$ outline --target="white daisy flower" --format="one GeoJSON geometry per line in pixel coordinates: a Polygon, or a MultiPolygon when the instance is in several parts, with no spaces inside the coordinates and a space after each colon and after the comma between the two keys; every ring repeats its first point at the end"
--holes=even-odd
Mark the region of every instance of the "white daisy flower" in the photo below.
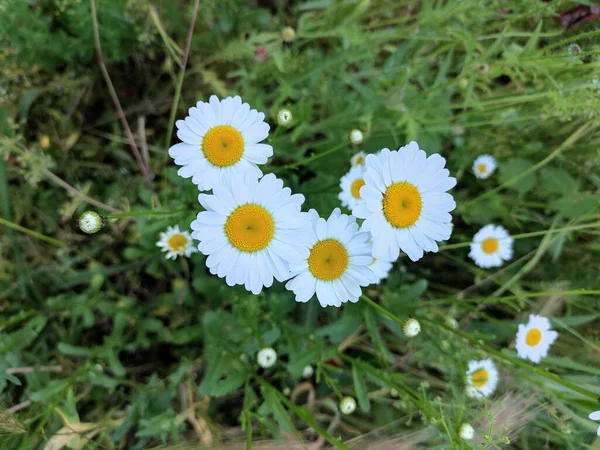
{"type": "Polygon", "coordinates": [[[263,287],[270,287],[275,279],[282,281],[289,279],[289,264],[303,262],[309,255],[307,235],[310,230],[310,218],[308,214],[301,212],[301,206],[304,201],[304,196],[300,194],[292,194],[290,188],[283,188],[283,182],[272,174],[268,174],[259,180],[243,175],[238,175],[227,180],[225,184],[214,187],[212,195],[200,194],[199,201],[206,210],[199,213],[191,225],[193,237],[199,241],[198,250],[208,256],[206,264],[212,274],[224,278],[229,286],[242,285],[254,294],[260,293],[263,287]]]}
{"type": "Polygon", "coordinates": [[[362,131],[358,129],[354,129],[350,131],[349,136],[350,142],[354,145],[359,145],[363,143],[364,137],[362,131]]]}
{"type": "Polygon", "coordinates": [[[372,262],[369,267],[373,272],[378,280],[377,279],[377,284],[381,283],[385,279],[387,278],[392,268],[393,264],[387,261],[373,257],[372,262]]]}
{"type": "Polygon", "coordinates": [[[361,198],[360,191],[361,187],[365,185],[363,178],[364,174],[364,168],[357,166],[350,169],[350,171],[343,176],[340,181],[340,186],[342,190],[338,196],[339,199],[344,207],[351,209],[363,202],[361,198]]]}
{"type": "Polygon", "coordinates": [[[469,257],[474,260],[475,264],[482,268],[500,267],[505,261],[511,260],[513,253],[513,240],[506,229],[501,226],[497,226],[490,224],[480,229],[473,237],[473,241],[470,245],[469,257]]]}
{"type": "Polygon", "coordinates": [[[427,157],[425,152],[414,141],[396,151],[385,148],[376,155],[367,155],[366,162],[365,185],[360,192],[363,203],[353,208],[353,216],[366,219],[362,226],[365,231],[370,231],[373,236],[373,256],[389,261],[394,261],[398,258],[400,250],[404,251],[412,261],[418,261],[425,252],[438,252],[437,241],[447,240],[451,233],[451,217],[450,212],[457,206],[452,196],[445,192],[456,185],[456,179],[449,176],[449,171],[444,168],[445,159],[437,153],[427,157]]]}
{"type": "Polygon", "coordinates": [[[365,287],[377,280],[374,274],[369,268],[372,260],[370,237],[368,233],[359,232],[355,218],[341,213],[338,207],[332,213],[328,220],[319,217],[318,213],[313,208],[309,211],[312,221],[312,228],[309,237],[309,253],[301,262],[290,264],[290,269],[295,277],[286,284],[287,289],[293,291],[297,302],[307,302],[316,294],[318,300],[322,307],[331,306],[339,306],[348,301],[357,302],[362,292],[361,287],[365,287]]]}
{"type": "Polygon", "coordinates": [[[353,397],[347,396],[342,398],[339,408],[342,413],[348,415],[353,413],[356,409],[356,402],[353,397]]]}
{"type": "Polygon", "coordinates": [[[259,366],[266,369],[272,367],[276,363],[277,359],[277,353],[272,347],[267,347],[260,350],[257,355],[257,361],[259,366]]]}
{"type": "Polygon", "coordinates": [[[174,160],[176,164],[182,166],[178,171],[179,176],[186,178],[192,177],[192,181],[202,191],[209,190],[233,175],[243,172],[255,178],[261,177],[262,173],[256,164],[265,164],[273,152],[271,145],[259,143],[266,139],[269,133],[269,125],[264,121],[265,115],[253,109],[238,96],[225,98],[221,101],[213,94],[207,103],[199,101],[195,107],[189,108],[189,114],[185,119],[176,121],[178,139],[184,141],[169,148],[169,154],[174,160]]]}
{"type": "Polygon", "coordinates": [[[465,440],[469,440],[473,439],[474,435],[474,428],[468,423],[463,423],[460,428],[459,432],[459,436],[463,439],[465,440]]]}
{"type": "MultiPolygon", "coordinates": [[[[589,419],[597,421],[600,420],[600,410],[598,411],[596,411],[589,414],[589,419]]],[[[597,430],[597,435],[600,436],[600,425],[597,430]]]]}
{"type": "Polygon", "coordinates": [[[495,158],[487,153],[476,158],[473,165],[473,171],[476,177],[480,179],[486,179],[490,177],[495,170],[497,166],[495,158]]]}
{"type": "Polygon", "coordinates": [[[366,156],[368,155],[363,151],[361,151],[354,154],[351,158],[351,167],[355,167],[359,166],[364,168],[366,156]]]}
{"type": "Polygon", "coordinates": [[[188,231],[181,231],[178,225],[176,226],[169,226],[166,231],[159,234],[159,239],[155,246],[161,248],[161,251],[166,252],[165,259],[175,259],[180,256],[190,257],[192,253],[198,252],[194,245],[192,237],[188,231]]]}
{"type": "Polygon", "coordinates": [[[467,379],[467,384],[474,389],[473,395],[477,398],[488,397],[495,391],[499,379],[497,370],[491,359],[484,359],[486,360],[474,361],[470,361],[466,375],[467,379]]]}
{"type": "Polygon", "coordinates": [[[528,359],[535,363],[539,363],[541,359],[547,355],[549,348],[558,337],[558,333],[551,330],[550,322],[546,317],[535,315],[530,315],[527,325],[519,324],[516,339],[516,347],[519,358],[528,359]]]}

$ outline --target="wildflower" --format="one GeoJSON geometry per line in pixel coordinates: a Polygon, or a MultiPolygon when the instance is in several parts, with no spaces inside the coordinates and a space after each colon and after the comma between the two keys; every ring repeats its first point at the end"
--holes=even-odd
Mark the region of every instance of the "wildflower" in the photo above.
{"type": "MultiPolygon", "coordinates": [[[[600,410],[598,411],[596,411],[589,414],[588,418],[595,421],[600,420],[600,410]]],[[[597,435],[600,436],[600,425],[597,430],[597,435]]]]}
{"type": "Polygon", "coordinates": [[[281,282],[289,278],[289,263],[297,264],[306,259],[309,253],[305,237],[310,226],[310,219],[307,213],[300,212],[301,206],[304,201],[304,196],[300,194],[291,194],[291,189],[283,187],[283,182],[272,174],[268,174],[259,180],[241,175],[234,176],[221,185],[214,187],[212,195],[199,194],[198,200],[206,210],[199,213],[191,225],[193,237],[200,241],[198,248],[207,257],[206,264],[212,274],[224,278],[229,286],[242,285],[256,295],[265,287],[271,287],[274,278],[281,282]]]}
{"type": "Polygon", "coordinates": [[[344,414],[349,415],[353,413],[356,409],[356,402],[353,397],[348,396],[344,396],[340,402],[340,411],[344,414]]]}
{"type": "Polygon", "coordinates": [[[410,338],[415,337],[419,334],[421,330],[421,326],[418,320],[417,320],[413,318],[410,318],[404,323],[403,328],[403,332],[406,336],[410,338]]]}
{"type": "Polygon", "coordinates": [[[338,197],[344,207],[351,209],[353,208],[362,202],[360,190],[365,184],[363,177],[364,173],[364,169],[358,166],[350,169],[350,171],[343,176],[340,181],[340,186],[342,190],[339,194],[338,197]]]}
{"type": "Polygon", "coordinates": [[[290,110],[286,109],[282,109],[278,112],[277,117],[277,121],[280,126],[286,126],[290,124],[292,119],[292,114],[290,110]]]}
{"type": "Polygon", "coordinates": [[[474,435],[474,428],[468,423],[463,423],[460,428],[459,432],[459,436],[463,439],[465,440],[469,440],[473,439],[474,435]]]}
{"type": "Polygon", "coordinates": [[[379,283],[388,277],[390,271],[391,271],[393,264],[387,261],[373,257],[372,262],[369,267],[375,275],[377,279],[377,283],[379,283]]]}
{"type": "Polygon", "coordinates": [[[364,169],[366,154],[364,151],[360,151],[352,156],[351,159],[351,166],[354,167],[361,167],[364,169]]]}
{"type": "MultiPolygon", "coordinates": [[[[360,129],[354,129],[350,131],[349,136],[350,141],[352,144],[357,146],[363,143],[364,138],[363,133],[360,129]]],[[[364,156],[364,154],[362,151],[361,154],[362,152],[364,156]]]]}
{"type": "Polygon", "coordinates": [[[477,396],[477,391],[475,387],[471,386],[467,386],[465,390],[466,395],[470,398],[476,398],[477,396]]]}
{"type": "Polygon", "coordinates": [[[448,317],[446,320],[446,324],[450,327],[454,329],[457,329],[459,325],[457,321],[457,320],[452,317],[448,317]]]}
{"type": "Polygon", "coordinates": [[[284,42],[289,43],[291,43],[295,38],[295,34],[296,36],[295,30],[291,27],[288,26],[283,28],[281,32],[281,36],[284,42]]]}
{"type": "Polygon", "coordinates": [[[192,238],[189,232],[180,230],[179,226],[169,226],[165,232],[161,232],[159,236],[160,238],[156,244],[162,251],[166,253],[165,257],[168,259],[175,259],[180,256],[190,257],[192,253],[198,252],[194,245],[192,238]]]}
{"type": "Polygon", "coordinates": [[[365,202],[353,208],[353,216],[366,219],[362,226],[365,231],[370,231],[373,236],[373,256],[389,261],[394,261],[398,258],[400,250],[404,251],[413,262],[423,257],[424,251],[438,252],[437,241],[447,240],[450,236],[451,211],[457,206],[451,195],[445,192],[455,186],[457,180],[449,175],[449,171],[444,168],[445,159],[438,154],[427,156],[414,141],[396,151],[391,151],[386,148],[376,155],[367,155],[366,162],[365,185],[361,190],[361,196],[365,202]]]}
{"type": "Polygon", "coordinates": [[[277,353],[272,347],[267,347],[260,350],[257,355],[257,361],[260,367],[266,369],[272,367],[276,363],[277,359],[277,353]]]}
{"type": "Polygon", "coordinates": [[[550,330],[551,326],[549,320],[545,317],[537,315],[530,315],[527,325],[519,324],[516,339],[516,347],[519,358],[528,359],[538,364],[541,359],[547,355],[549,348],[558,337],[558,332],[550,330]]]}
{"type": "Polygon", "coordinates": [[[267,47],[261,46],[255,50],[254,60],[258,63],[265,63],[268,58],[268,51],[267,47]]]}
{"type": "Polygon", "coordinates": [[[495,170],[497,166],[495,158],[493,156],[486,154],[477,157],[474,162],[473,167],[473,171],[476,177],[480,179],[486,179],[490,177],[495,170]]]}
{"type": "Polygon", "coordinates": [[[312,366],[310,365],[308,365],[303,368],[302,375],[303,378],[311,378],[314,373],[314,370],[312,366]]]}
{"type": "Polygon", "coordinates": [[[486,359],[484,360],[476,361],[474,360],[469,362],[467,374],[467,384],[475,389],[472,393],[475,398],[489,397],[494,391],[498,382],[498,372],[494,364],[491,359],[486,359]]]}
{"type": "Polygon", "coordinates": [[[183,142],[176,144],[169,149],[169,154],[174,160],[176,164],[182,166],[178,171],[179,176],[192,179],[201,191],[209,190],[234,175],[244,173],[259,179],[263,174],[256,164],[264,164],[273,153],[271,145],[259,143],[268,137],[269,125],[264,121],[265,115],[253,109],[238,96],[225,98],[221,102],[214,94],[207,103],[201,101],[189,110],[189,114],[185,119],[175,122],[178,129],[177,135],[183,142]]]}
{"type": "Polygon", "coordinates": [[[512,259],[513,249],[513,240],[506,229],[501,226],[496,226],[491,224],[483,227],[474,235],[473,241],[470,245],[469,257],[474,260],[475,264],[480,267],[485,268],[499,267],[506,261],[512,259]]]}
{"type": "Polygon", "coordinates": [[[375,276],[368,266],[372,263],[370,234],[358,231],[358,225],[353,217],[343,214],[336,208],[327,220],[320,218],[317,212],[312,208],[309,212],[312,222],[311,232],[309,238],[309,254],[300,261],[289,265],[294,278],[287,282],[286,288],[294,292],[296,301],[304,303],[311,299],[316,294],[317,298],[322,307],[331,306],[339,306],[347,301],[357,302],[361,294],[361,286],[365,287],[376,280],[375,276]]]}
{"type": "Polygon", "coordinates": [[[93,211],[86,211],[79,217],[78,224],[81,231],[87,234],[93,234],[99,232],[103,225],[103,220],[101,216],[97,213],[93,211]]]}
{"type": "Polygon", "coordinates": [[[50,139],[48,135],[43,135],[40,139],[40,146],[43,150],[47,149],[50,145],[50,139]]]}

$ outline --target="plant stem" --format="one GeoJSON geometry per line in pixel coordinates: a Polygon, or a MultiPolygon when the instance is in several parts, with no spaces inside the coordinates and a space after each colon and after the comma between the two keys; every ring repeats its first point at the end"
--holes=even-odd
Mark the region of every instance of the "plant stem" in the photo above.
{"type": "Polygon", "coordinates": [[[313,155],[307,158],[302,160],[295,163],[289,164],[275,168],[280,170],[285,169],[290,169],[305,165],[323,157],[333,153],[339,150],[347,145],[347,142],[343,142],[330,149],[313,155]]]}
{"type": "Polygon", "coordinates": [[[65,247],[64,243],[58,240],[49,237],[37,232],[21,226],[13,222],[7,220],[0,217],[0,224],[7,226],[9,228],[43,241],[47,242],[58,247],[65,247]]]}
{"type": "Polygon", "coordinates": [[[130,217],[147,216],[162,215],[160,216],[174,215],[185,211],[189,208],[183,207],[173,210],[141,210],[122,212],[111,213],[106,216],[105,215],[106,219],[117,219],[130,217]]]}

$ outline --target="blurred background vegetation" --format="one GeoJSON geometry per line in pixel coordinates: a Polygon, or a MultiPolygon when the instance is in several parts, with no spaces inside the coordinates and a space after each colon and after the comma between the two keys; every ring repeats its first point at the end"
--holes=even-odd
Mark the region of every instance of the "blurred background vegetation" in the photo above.
{"type": "Polygon", "coordinates": [[[85,0],[3,0],[0,4],[0,268],[0,437],[3,448],[141,449],[161,445],[233,443],[274,439],[293,449],[301,441],[342,448],[467,448],[570,449],[596,448],[595,425],[586,415],[599,408],[596,402],[540,375],[548,371],[600,395],[599,258],[600,140],[600,23],[591,8],[567,1],[213,0],[192,1],[95,0],[102,57],[135,143],[128,138],[96,56],[92,4],[85,0]],[[159,232],[176,223],[186,230],[199,209],[195,185],[178,177],[166,150],[172,143],[173,119],[212,94],[237,95],[267,116],[275,155],[267,166],[325,216],[338,204],[339,181],[356,150],[394,149],[414,139],[429,153],[441,152],[457,180],[453,235],[448,247],[414,264],[402,257],[384,284],[367,288],[367,295],[400,318],[422,317],[423,333],[409,342],[398,323],[361,302],[338,309],[296,304],[281,284],[255,296],[209,275],[201,255],[168,262],[155,246],[159,232]],[[549,316],[561,336],[537,371],[497,358],[502,380],[497,394],[485,403],[464,396],[464,373],[469,360],[491,356],[479,343],[513,358],[516,328],[531,312],[549,316]],[[516,241],[514,261],[497,271],[481,271],[467,258],[468,248],[451,245],[466,242],[487,223],[503,224],[512,234],[534,233],[516,241]],[[88,208],[104,214],[153,210],[174,212],[106,220],[104,231],[90,237],[78,231],[76,218],[88,208]],[[484,152],[496,156],[500,170],[489,180],[476,180],[471,171],[473,159],[484,152]],[[259,370],[254,357],[262,346],[274,346],[280,359],[274,368],[259,370]],[[355,415],[341,417],[337,405],[341,394],[359,399],[355,415]],[[457,434],[462,422],[471,422],[478,433],[474,441],[462,441],[457,434]],[[293,113],[292,126],[278,128],[275,117],[283,106],[293,113]],[[347,133],[355,127],[366,133],[363,146],[350,146],[347,133]],[[446,318],[455,317],[464,336],[444,327],[446,318]],[[300,375],[307,364],[317,371],[308,381],[300,375]],[[194,27],[189,49],[185,46],[191,23],[194,27]]]}

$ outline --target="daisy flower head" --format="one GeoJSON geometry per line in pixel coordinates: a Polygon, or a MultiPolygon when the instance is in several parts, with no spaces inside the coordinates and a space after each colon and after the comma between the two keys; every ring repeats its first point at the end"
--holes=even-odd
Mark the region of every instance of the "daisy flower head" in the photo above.
{"type": "Polygon", "coordinates": [[[161,248],[161,251],[166,253],[166,259],[175,259],[180,256],[190,257],[192,253],[198,252],[194,245],[192,237],[188,231],[181,231],[178,225],[176,226],[169,226],[166,231],[159,234],[159,239],[155,246],[161,248]]]}
{"type": "Polygon", "coordinates": [[[480,179],[486,179],[490,177],[495,170],[497,166],[496,161],[494,157],[488,154],[484,154],[476,158],[473,165],[473,171],[476,177],[480,179]]]}
{"type": "Polygon", "coordinates": [[[376,281],[376,277],[369,267],[372,261],[370,237],[368,233],[360,232],[358,225],[353,217],[343,214],[336,208],[327,220],[320,218],[317,212],[312,208],[309,212],[312,224],[309,238],[308,255],[299,262],[289,265],[294,278],[287,282],[286,288],[294,292],[296,301],[304,303],[316,295],[321,307],[332,306],[340,307],[343,302],[357,302],[362,292],[361,287],[365,287],[376,281]]]}
{"type": "Polygon", "coordinates": [[[475,432],[474,433],[474,428],[468,423],[463,423],[460,428],[459,432],[459,436],[463,439],[465,440],[469,440],[473,439],[475,432]]]}
{"type": "Polygon", "coordinates": [[[447,191],[456,185],[456,179],[449,176],[449,171],[444,168],[446,160],[437,153],[427,157],[425,152],[414,141],[396,151],[385,148],[375,155],[368,155],[366,161],[365,186],[359,191],[364,202],[354,207],[352,212],[354,216],[365,219],[362,226],[364,231],[370,231],[373,237],[373,257],[395,262],[401,249],[413,261],[419,260],[425,252],[438,252],[437,241],[447,240],[451,233],[451,212],[456,206],[454,199],[447,191]]]}
{"type": "Polygon", "coordinates": [[[357,129],[352,129],[349,134],[349,138],[351,143],[354,145],[359,145],[363,143],[364,137],[363,133],[361,130],[357,129]]]}
{"type": "Polygon", "coordinates": [[[174,145],[168,150],[176,165],[182,166],[178,171],[178,175],[184,178],[191,178],[201,191],[209,190],[235,174],[244,173],[255,178],[261,177],[262,173],[257,165],[266,163],[268,158],[274,154],[271,146],[260,142],[267,138],[270,126],[264,121],[265,115],[253,109],[238,96],[226,98],[220,101],[214,94],[207,102],[198,102],[195,107],[189,108],[189,114],[185,119],[176,121],[178,138],[183,142],[174,145]]]}
{"type": "Polygon", "coordinates": [[[351,166],[354,167],[359,167],[364,168],[366,156],[368,155],[363,151],[361,151],[356,153],[351,157],[351,166]]]}
{"type": "Polygon", "coordinates": [[[385,279],[387,278],[392,268],[393,264],[390,262],[377,258],[373,258],[371,263],[369,267],[375,275],[377,279],[377,283],[381,283],[385,279]]]}
{"type": "Polygon", "coordinates": [[[93,234],[99,232],[103,225],[103,220],[101,216],[97,212],[88,210],[83,213],[78,219],[78,223],[80,230],[87,234],[93,234]]]}
{"type": "Polygon", "coordinates": [[[530,315],[527,325],[519,324],[516,339],[516,347],[519,358],[528,359],[535,363],[539,363],[542,358],[547,356],[549,348],[557,338],[559,333],[552,331],[550,322],[546,317],[535,315],[530,315]]]}
{"type": "Polygon", "coordinates": [[[338,196],[339,199],[344,207],[351,209],[362,202],[360,190],[365,184],[363,178],[364,170],[361,166],[357,166],[350,169],[350,171],[343,176],[340,181],[340,186],[342,190],[338,196]]]}
{"type": "Polygon", "coordinates": [[[356,409],[356,402],[353,397],[347,396],[346,396],[342,398],[342,399],[339,406],[340,410],[343,414],[348,415],[352,414],[356,409]]]}
{"type": "Polygon", "coordinates": [[[474,261],[476,265],[482,268],[488,268],[499,267],[506,261],[511,260],[513,253],[513,239],[505,228],[491,224],[489,224],[480,229],[473,237],[473,241],[470,245],[469,257],[474,261]]]}
{"type": "Polygon", "coordinates": [[[469,362],[468,369],[466,374],[468,387],[472,388],[471,390],[475,398],[489,397],[495,390],[499,379],[497,370],[491,359],[487,359],[478,361],[474,360],[469,362]]]}
{"type": "MultiPolygon", "coordinates": [[[[589,414],[589,419],[592,420],[596,421],[600,420],[600,410],[598,411],[596,411],[589,414]]],[[[597,435],[600,436],[600,425],[597,430],[597,435]]]]}
{"type": "Polygon", "coordinates": [[[272,367],[276,363],[277,359],[277,353],[273,348],[269,347],[265,347],[260,350],[257,354],[257,361],[259,366],[266,369],[272,367]]]}
{"type": "Polygon", "coordinates": [[[199,202],[205,208],[191,224],[192,236],[199,241],[198,250],[208,256],[206,264],[212,274],[225,279],[229,286],[244,285],[246,289],[256,295],[265,287],[270,287],[275,279],[282,281],[289,279],[289,263],[299,263],[307,258],[309,253],[306,236],[310,226],[309,215],[300,211],[305,196],[298,194],[292,194],[290,189],[283,186],[283,181],[268,173],[259,180],[242,174],[234,176],[221,185],[214,187],[212,195],[199,194],[199,202]]]}
{"type": "Polygon", "coordinates": [[[291,122],[293,117],[291,111],[288,109],[282,109],[278,112],[277,117],[277,123],[281,126],[288,126],[291,122]]]}

